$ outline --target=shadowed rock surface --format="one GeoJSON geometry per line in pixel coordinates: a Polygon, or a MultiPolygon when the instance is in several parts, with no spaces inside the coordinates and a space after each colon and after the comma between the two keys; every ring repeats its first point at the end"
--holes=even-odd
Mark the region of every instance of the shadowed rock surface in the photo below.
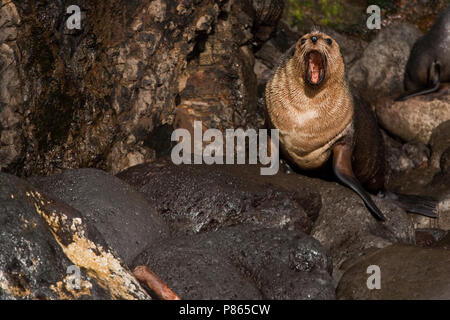
{"type": "Polygon", "coordinates": [[[425,249],[412,246],[395,245],[373,252],[369,252],[357,262],[344,274],[337,290],[337,299],[393,299],[397,300],[410,299],[443,299],[448,300],[450,297],[450,256],[448,250],[438,249],[425,249]],[[368,277],[367,268],[372,265],[376,265],[380,267],[381,275],[381,289],[369,290],[366,284],[368,277]]]}
{"type": "Polygon", "coordinates": [[[122,263],[106,245],[97,231],[85,223],[78,212],[61,201],[51,199],[19,178],[5,174],[0,174],[0,299],[148,299],[149,297],[122,263]],[[80,289],[72,288],[68,284],[73,283],[67,268],[74,265],[81,269],[80,289]]]}
{"type": "Polygon", "coordinates": [[[442,155],[450,146],[450,119],[441,124],[433,130],[430,139],[430,145],[432,150],[431,163],[432,166],[443,170],[445,169],[441,167],[441,159],[442,155]]]}
{"type": "Polygon", "coordinates": [[[114,248],[127,265],[147,246],[157,240],[168,235],[168,229],[154,208],[150,206],[143,196],[127,184],[105,172],[95,169],[75,169],[64,171],[63,173],[46,177],[34,177],[27,180],[32,184],[44,192],[63,201],[81,213],[85,222],[98,230],[110,247],[114,248]]]}
{"type": "Polygon", "coordinates": [[[404,211],[393,204],[381,199],[373,198],[388,220],[384,223],[380,223],[373,218],[359,197],[350,190],[338,184],[296,174],[286,174],[281,172],[273,176],[260,176],[259,166],[231,165],[175,165],[168,161],[160,161],[150,164],[137,166],[122,172],[118,176],[136,187],[166,220],[172,230],[176,232],[189,233],[219,229],[228,226],[246,222],[267,227],[310,232],[328,251],[333,261],[333,276],[337,282],[341,274],[340,265],[347,259],[358,256],[363,250],[371,247],[380,248],[397,242],[414,243],[414,230],[410,219],[404,211]]]}
{"type": "Polygon", "coordinates": [[[120,178],[137,188],[168,223],[172,232],[193,233],[214,230],[227,226],[248,222],[267,227],[276,227],[289,230],[297,230],[309,232],[320,210],[320,195],[313,190],[300,184],[293,188],[285,188],[279,185],[274,185],[271,177],[260,176],[258,166],[238,165],[174,165],[170,159],[149,164],[142,165],[131,168],[117,175],[120,178]]]}
{"type": "Polygon", "coordinates": [[[348,190],[343,187],[335,188],[328,186],[324,186],[320,193],[323,194],[323,208],[311,234],[315,238],[319,240],[329,252],[332,258],[334,266],[333,277],[337,283],[346,267],[343,263],[348,259],[352,259],[356,258],[365,250],[369,248],[382,248],[394,243],[404,243],[415,244],[415,239],[414,228],[411,220],[405,212],[395,205],[387,201],[373,197],[374,201],[387,218],[387,221],[383,223],[376,221],[368,212],[363,203],[348,190]]]}
{"type": "Polygon", "coordinates": [[[450,172],[449,168],[450,150],[450,128],[448,120],[433,130],[431,142],[431,150],[432,152],[430,160],[423,166],[409,170],[391,177],[389,184],[389,189],[399,192],[413,194],[421,194],[427,196],[433,197],[439,201],[438,206],[438,219],[432,219],[420,216],[414,216],[414,223],[417,228],[436,228],[446,230],[450,230],[450,172]],[[414,184],[409,182],[414,180],[414,184]]]}
{"type": "Polygon", "coordinates": [[[215,232],[209,232],[154,244],[146,249],[135,261],[135,265],[145,265],[159,274],[164,281],[183,299],[334,299],[334,288],[330,274],[331,262],[318,242],[311,237],[300,232],[261,228],[247,225],[243,225],[223,229],[215,232]]]}

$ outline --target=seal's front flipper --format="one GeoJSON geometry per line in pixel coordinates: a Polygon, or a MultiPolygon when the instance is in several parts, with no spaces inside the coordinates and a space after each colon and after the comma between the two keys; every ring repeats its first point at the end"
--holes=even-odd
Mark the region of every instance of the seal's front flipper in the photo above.
{"type": "Polygon", "coordinates": [[[440,66],[439,62],[433,62],[430,68],[428,76],[428,81],[430,88],[426,89],[421,89],[415,92],[409,93],[407,93],[397,98],[396,101],[404,101],[412,97],[433,93],[439,90],[440,86],[440,66]]]}
{"type": "Polygon", "coordinates": [[[421,196],[400,194],[389,191],[384,191],[383,195],[385,198],[390,200],[406,211],[412,213],[419,214],[428,217],[433,218],[437,218],[437,207],[438,201],[429,197],[425,197],[421,196]]]}
{"type": "Polygon", "coordinates": [[[380,210],[373,201],[368,193],[364,189],[354,175],[351,164],[351,147],[347,145],[336,145],[333,149],[333,169],[336,176],[342,183],[350,188],[358,194],[364,202],[367,207],[371,213],[377,220],[384,221],[386,220],[384,216],[380,210]]]}

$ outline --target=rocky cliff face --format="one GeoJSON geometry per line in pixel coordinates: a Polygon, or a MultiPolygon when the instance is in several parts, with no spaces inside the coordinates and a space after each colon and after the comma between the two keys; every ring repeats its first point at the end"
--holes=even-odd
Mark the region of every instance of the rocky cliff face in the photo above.
{"type": "Polygon", "coordinates": [[[2,81],[0,96],[0,120],[1,126],[0,167],[4,170],[23,175],[56,173],[63,168],[82,167],[98,167],[113,172],[118,172],[130,166],[154,159],[157,154],[167,152],[170,133],[175,123],[188,127],[193,118],[202,119],[211,127],[254,126],[262,122],[257,114],[255,75],[252,71],[254,62],[253,52],[255,47],[268,38],[282,13],[283,3],[276,1],[194,1],[190,0],[180,1],[77,1],[82,11],[81,30],[70,30],[65,26],[70,14],[65,13],[71,1],[2,1],[0,24],[0,77],[2,81]]]}

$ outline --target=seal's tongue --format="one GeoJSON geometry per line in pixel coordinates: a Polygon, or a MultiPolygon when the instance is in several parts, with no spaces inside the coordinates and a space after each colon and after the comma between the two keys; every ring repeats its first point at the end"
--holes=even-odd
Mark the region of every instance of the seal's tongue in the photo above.
{"type": "Polygon", "coordinates": [[[318,84],[321,80],[321,74],[323,70],[323,63],[321,55],[317,52],[314,51],[309,54],[309,62],[308,60],[309,66],[309,71],[310,75],[309,75],[311,83],[316,84],[318,84]]]}

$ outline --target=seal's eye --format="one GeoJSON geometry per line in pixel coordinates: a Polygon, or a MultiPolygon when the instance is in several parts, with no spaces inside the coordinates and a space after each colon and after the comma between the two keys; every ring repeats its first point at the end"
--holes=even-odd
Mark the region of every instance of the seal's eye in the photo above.
{"type": "Polygon", "coordinates": [[[306,40],[304,37],[302,40],[301,38],[301,43],[302,45],[305,44],[306,40]]]}
{"type": "Polygon", "coordinates": [[[329,38],[328,38],[325,40],[329,46],[330,45],[332,44],[332,40],[329,38]]]}

